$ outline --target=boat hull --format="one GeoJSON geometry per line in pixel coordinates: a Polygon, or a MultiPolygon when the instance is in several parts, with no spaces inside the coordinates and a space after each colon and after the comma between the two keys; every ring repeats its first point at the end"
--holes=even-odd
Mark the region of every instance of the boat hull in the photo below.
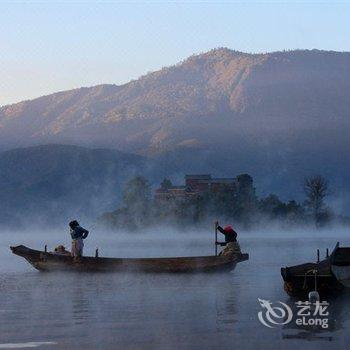
{"type": "Polygon", "coordinates": [[[331,270],[336,279],[345,287],[348,288],[350,287],[350,247],[339,247],[338,243],[335,250],[332,254],[330,259],[331,265],[331,270]]]}
{"type": "Polygon", "coordinates": [[[350,266],[340,266],[332,265],[331,268],[332,272],[335,277],[344,287],[349,288],[350,288],[350,266]]]}
{"type": "MultiPolygon", "coordinates": [[[[308,297],[309,293],[315,290],[315,276],[306,274],[291,274],[288,267],[281,269],[281,274],[284,281],[284,289],[289,296],[296,297],[301,297],[303,298],[308,297]]],[[[327,273],[322,275],[318,275],[317,278],[316,289],[322,297],[332,295],[339,292],[343,290],[343,287],[331,273],[327,273]]]]}
{"type": "Polygon", "coordinates": [[[281,274],[284,281],[284,290],[291,296],[307,296],[309,292],[317,290],[321,296],[326,296],[336,294],[344,290],[344,288],[350,287],[350,248],[344,247],[340,247],[338,242],[330,256],[327,255],[326,259],[316,263],[309,263],[288,267],[281,268],[281,274]]]}
{"type": "Polygon", "coordinates": [[[85,257],[75,258],[31,249],[24,246],[19,246],[15,247],[10,247],[13,253],[24,258],[34,267],[40,271],[65,271],[88,272],[155,272],[172,273],[176,272],[180,273],[191,272],[211,272],[232,270],[236,264],[249,258],[248,254],[235,254],[228,256],[212,256],[190,257],[156,258],[137,258],[133,259],[96,257],[85,257]]]}

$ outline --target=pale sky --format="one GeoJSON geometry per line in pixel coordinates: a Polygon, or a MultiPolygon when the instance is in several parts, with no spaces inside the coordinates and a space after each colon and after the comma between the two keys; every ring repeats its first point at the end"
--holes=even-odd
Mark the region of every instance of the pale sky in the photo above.
{"type": "Polygon", "coordinates": [[[4,2],[0,1],[0,106],[62,90],[105,83],[122,84],[149,72],[174,64],[190,55],[223,46],[246,52],[263,52],[287,49],[321,49],[343,51],[350,51],[350,1],[337,2],[333,1],[275,1],[263,2],[259,1],[229,2],[192,1],[112,2],[4,2]]]}

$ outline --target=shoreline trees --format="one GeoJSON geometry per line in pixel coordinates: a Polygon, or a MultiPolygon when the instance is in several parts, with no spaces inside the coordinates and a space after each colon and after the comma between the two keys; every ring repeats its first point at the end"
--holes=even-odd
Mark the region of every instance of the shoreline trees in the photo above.
{"type": "Polygon", "coordinates": [[[304,191],[307,199],[304,203],[306,210],[312,218],[316,226],[322,226],[325,222],[329,221],[330,215],[330,211],[327,207],[325,203],[325,199],[329,192],[329,186],[327,181],[323,176],[317,175],[305,179],[304,184],[304,191]]]}
{"type": "MultiPolygon", "coordinates": [[[[133,230],[163,224],[183,227],[200,224],[218,218],[235,223],[242,227],[250,227],[261,224],[267,221],[272,222],[280,222],[288,226],[315,223],[317,227],[325,226],[332,218],[324,200],[329,192],[328,182],[322,176],[314,176],[305,180],[303,188],[306,196],[306,201],[302,204],[294,200],[286,202],[281,201],[277,195],[271,194],[263,198],[258,198],[253,182],[253,178],[247,174],[237,175],[237,187],[235,191],[224,185],[220,190],[213,192],[206,192],[199,195],[181,199],[171,198],[161,201],[153,199],[150,185],[144,177],[138,176],[130,180],[124,188],[122,205],[114,211],[103,215],[99,220],[102,225],[112,228],[124,228],[133,230]]],[[[161,184],[161,188],[168,188],[172,186],[170,179],[164,179],[161,184]]]]}

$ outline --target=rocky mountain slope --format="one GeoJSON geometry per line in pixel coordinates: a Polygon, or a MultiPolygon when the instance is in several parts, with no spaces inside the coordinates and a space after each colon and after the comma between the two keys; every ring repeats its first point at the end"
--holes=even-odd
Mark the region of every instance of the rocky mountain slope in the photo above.
{"type": "Polygon", "coordinates": [[[300,130],[349,127],[350,54],[317,50],[281,52],[254,55],[237,52],[226,49],[217,49],[204,54],[193,56],[175,66],[163,69],[121,86],[105,85],[66,91],[0,108],[0,147],[9,148],[20,145],[29,145],[53,142],[112,147],[127,151],[151,154],[172,150],[178,147],[206,148],[214,144],[225,145],[228,139],[243,134],[248,137],[257,134],[263,136],[262,132],[272,133],[287,132],[291,135],[300,130]]]}
{"type": "Polygon", "coordinates": [[[104,85],[61,92],[36,99],[2,107],[0,111],[0,149],[4,150],[16,147],[55,143],[111,148],[161,159],[164,173],[209,172],[218,175],[231,175],[247,172],[253,175],[261,189],[267,192],[271,191],[293,198],[300,189],[303,178],[311,174],[320,173],[328,178],[333,185],[335,195],[340,194],[336,204],[348,208],[350,188],[349,142],[350,126],[350,53],[310,50],[304,50],[257,54],[248,54],[225,49],[217,49],[206,53],[193,56],[178,64],[146,75],[122,86],[104,85]]]}

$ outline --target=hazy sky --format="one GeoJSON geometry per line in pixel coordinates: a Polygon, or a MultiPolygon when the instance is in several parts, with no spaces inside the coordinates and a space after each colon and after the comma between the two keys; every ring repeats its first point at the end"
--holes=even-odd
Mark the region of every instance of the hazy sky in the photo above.
{"type": "Polygon", "coordinates": [[[122,84],[148,72],[177,62],[192,54],[223,46],[242,51],[259,52],[301,48],[350,51],[350,2],[281,1],[257,2],[191,2],[187,1],[177,2],[98,2],[40,2],[4,2],[0,2],[0,105],[11,103],[61,90],[104,83],[122,84]]]}

